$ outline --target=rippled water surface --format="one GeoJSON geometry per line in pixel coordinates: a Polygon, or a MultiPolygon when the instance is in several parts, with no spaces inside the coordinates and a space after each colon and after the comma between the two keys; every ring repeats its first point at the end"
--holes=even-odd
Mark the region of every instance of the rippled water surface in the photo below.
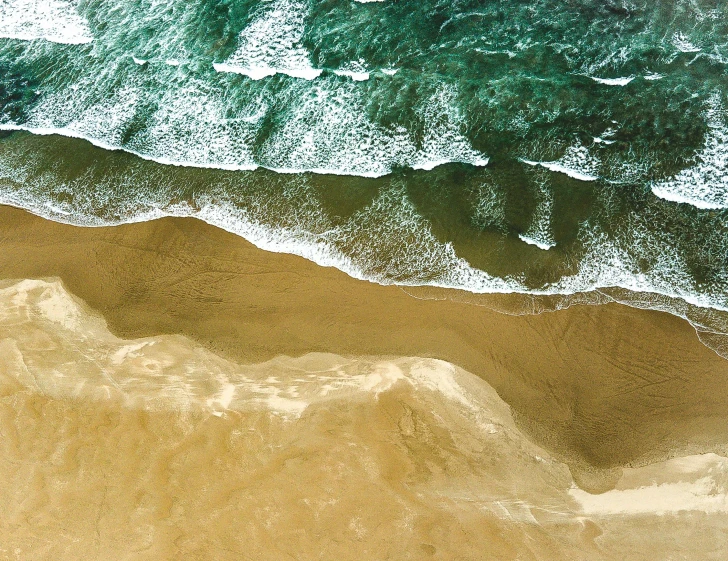
{"type": "MultiPolygon", "coordinates": [[[[728,309],[728,198],[726,84],[728,9],[721,1],[412,1],[190,0],[167,2],[132,0],[11,0],[0,4],[0,193],[0,200],[66,222],[97,225],[148,219],[167,214],[195,215],[243,236],[264,248],[298,254],[375,282],[456,287],[475,292],[571,293],[614,286],[655,295],[640,303],[682,314],[680,302],[715,311],[728,309]]],[[[722,330],[723,320],[710,321],[711,329],[722,330]]]]}

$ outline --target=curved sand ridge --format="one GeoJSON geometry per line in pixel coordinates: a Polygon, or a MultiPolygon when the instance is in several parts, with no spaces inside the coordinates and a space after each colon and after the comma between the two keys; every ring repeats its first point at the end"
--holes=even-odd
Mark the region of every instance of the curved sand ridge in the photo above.
{"type": "Polygon", "coordinates": [[[663,555],[688,553],[708,559],[725,546],[728,506],[728,459],[709,453],[624,471],[614,491],[592,496],[575,486],[566,466],[524,437],[514,422],[509,409],[486,382],[444,361],[418,358],[348,358],[327,354],[308,354],[296,359],[284,357],[246,366],[216,355],[184,337],[165,335],[134,340],[122,340],[109,332],[104,320],[67,292],[59,280],[24,280],[0,285],[0,425],[6,435],[0,461],[3,503],[9,505],[0,528],[2,551],[27,559],[95,557],[114,558],[132,552],[134,559],[166,559],[176,557],[278,559],[288,554],[298,559],[355,559],[392,556],[401,559],[567,559],[640,559],[644,553],[663,555]],[[696,523],[707,538],[698,543],[690,537],[696,523]],[[650,532],[635,531],[636,521],[650,532]]]}

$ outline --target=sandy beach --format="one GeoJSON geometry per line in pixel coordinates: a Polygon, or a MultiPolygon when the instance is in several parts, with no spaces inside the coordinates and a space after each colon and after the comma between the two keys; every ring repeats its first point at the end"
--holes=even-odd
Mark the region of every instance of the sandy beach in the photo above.
{"type": "Polygon", "coordinates": [[[728,3],[679,0],[660,2],[595,1],[285,0],[0,0],[0,561],[723,561],[728,559],[728,72],[728,3]]]}
{"type": "Polygon", "coordinates": [[[581,305],[538,315],[507,315],[439,293],[437,299],[414,297],[403,289],[362,282],[294,256],[261,251],[240,238],[193,219],[170,219],[105,228],[81,228],[51,222],[5,206],[0,221],[0,339],[2,346],[2,425],[6,435],[0,468],[6,512],[0,525],[5,559],[74,559],[83,554],[100,559],[242,558],[559,559],[642,559],[698,552],[703,559],[721,558],[728,508],[726,441],[728,363],[699,341],[692,326],[675,316],[618,305],[581,305]],[[705,539],[695,542],[695,526],[701,526],[705,539]]]}
{"type": "Polygon", "coordinates": [[[337,270],[319,267],[299,257],[260,251],[242,239],[193,219],[165,219],[110,228],[78,228],[47,221],[20,210],[4,207],[0,224],[0,278],[11,279],[59,277],[70,291],[104,316],[112,332],[126,338],[178,333],[237,362],[256,363],[282,355],[297,357],[314,351],[348,356],[417,356],[448,361],[486,380],[507,403],[530,436],[570,462],[578,478],[628,464],[641,464],[679,454],[723,450],[728,416],[728,362],[700,343],[691,325],[675,316],[617,305],[581,306],[541,315],[507,316],[482,307],[445,300],[425,300],[412,297],[401,288],[354,280],[337,270]]]}

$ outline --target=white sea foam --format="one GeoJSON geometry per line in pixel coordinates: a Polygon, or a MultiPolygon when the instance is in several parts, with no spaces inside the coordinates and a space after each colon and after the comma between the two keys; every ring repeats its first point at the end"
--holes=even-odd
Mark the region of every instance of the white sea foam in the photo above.
{"type": "Polygon", "coordinates": [[[87,22],[78,12],[79,0],[2,0],[0,4],[0,37],[24,40],[44,39],[53,42],[69,44],[83,44],[91,42],[93,38],[87,22]]]}
{"type": "MultiPolygon", "coordinates": [[[[112,151],[123,149],[118,146],[102,141],[84,133],[69,128],[37,127],[9,124],[0,124],[0,131],[24,131],[43,136],[56,135],[84,140],[97,147],[112,151]]],[[[203,168],[237,171],[252,171],[257,169],[261,166],[256,165],[213,163],[178,161],[164,157],[152,156],[124,147],[123,151],[127,152],[148,161],[151,161],[165,165],[198,167],[203,168]]],[[[147,218],[143,218],[139,220],[134,219],[133,222],[143,221],[147,218]]],[[[73,214],[69,210],[66,214],[73,214]]]]}
{"type": "Polygon", "coordinates": [[[98,90],[94,80],[102,80],[118,71],[114,66],[104,69],[107,75],[89,77],[72,87],[47,95],[22,124],[2,123],[0,129],[11,130],[27,130],[36,134],[56,134],[84,139],[106,149],[123,149],[144,158],[166,164],[241,170],[250,170],[259,167],[249,151],[256,128],[255,119],[249,119],[266,108],[250,106],[247,113],[238,115],[232,120],[227,117],[223,99],[209,92],[203,83],[193,80],[176,90],[165,90],[154,96],[156,110],[147,117],[144,127],[134,136],[123,141],[123,132],[134,119],[141,106],[150,101],[150,94],[143,86],[143,77],[131,75],[124,85],[99,99],[93,93],[98,90]]]}
{"type": "Polygon", "coordinates": [[[539,239],[533,238],[523,234],[519,234],[518,238],[528,244],[533,245],[543,250],[548,250],[554,247],[555,243],[551,242],[545,242],[539,239]]]}
{"type": "Polygon", "coordinates": [[[676,32],[672,38],[672,43],[675,48],[679,51],[685,53],[693,53],[701,51],[701,48],[695,45],[681,32],[676,32]]]}
{"type": "Polygon", "coordinates": [[[350,62],[346,67],[343,67],[332,71],[337,75],[346,76],[355,81],[365,81],[369,79],[370,73],[365,64],[364,59],[350,62]]]}
{"type": "MultiPolygon", "coordinates": [[[[693,280],[684,260],[676,248],[662,243],[657,235],[651,232],[648,226],[635,219],[622,225],[624,230],[629,232],[629,237],[620,242],[594,226],[582,228],[581,237],[587,252],[581,259],[577,274],[565,277],[547,288],[553,294],[572,294],[613,287],[624,289],[633,294],[651,294],[635,304],[635,307],[660,309],[690,320],[681,308],[673,304],[669,299],[682,301],[698,308],[728,311],[728,299],[720,292],[695,292],[693,280]],[[650,270],[644,271],[641,262],[650,262],[650,270]]],[[[630,305],[630,297],[618,300],[630,305]]],[[[539,294],[546,291],[534,291],[539,294]]]]}
{"type": "Polygon", "coordinates": [[[556,245],[551,232],[551,218],[553,203],[553,195],[548,185],[548,178],[542,175],[546,172],[541,172],[535,179],[537,191],[537,204],[530,227],[524,234],[520,234],[519,238],[526,243],[533,245],[543,250],[548,250],[556,245]]]}
{"type": "Polygon", "coordinates": [[[312,171],[320,173],[341,173],[372,177],[386,175],[394,166],[403,165],[418,169],[430,169],[444,163],[456,161],[482,166],[488,163],[487,157],[473,149],[460,130],[461,118],[453,104],[453,92],[443,89],[421,103],[419,109],[427,126],[419,148],[408,130],[403,127],[385,128],[370,121],[364,109],[363,93],[353,82],[332,84],[322,81],[306,91],[300,100],[292,106],[282,125],[273,132],[261,148],[258,163],[276,171],[312,171]]]}
{"type": "Polygon", "coordinates": [[[455,88],[442,86],[438,92],[425,102],[421,112],[427,125],[422,143],[422,148],[415,153],[415,157],[407,162],[412,168],[430,170],[438,165],[455,161],[462,162],[481,167],[489,164],[489,158],[483,154],[473,149],[470,143],[460,130],[465,120],[459,110],[455,99],[457,94],[455,88]]]}
{"type": "Polygon", "coordinates": [[[359,72],[347,70],[335,70],[334,73],[341,76],[346,76],[350,78],[355,81],[364,81],[368,80],[370,76],[370,72],[359,72]]]}
{"type": "Polygon", "coordinates": [[[536,161],[525,159],[520,159],[524,163],[533,166],[540,166],[551,171],[565,174],[575,179],[582,181],[595,181],[600,178],[598,172],[600,164],[598,160],[590,154],[587,148],[583,146],[572,146],[567,149],[562,157],[555,161],[536,161]]]}
{"type": "Polygon", "coordinates": [[[602,78],[590,76],[591,79],[596,82],[601,84],[615,86],[624,86],[628,84],[634,80],[634,76],[614,78],[602,78]]]}
{"type": "Polygon", "coordinates": [[[582,181],[594,181],[598,179],[598,176],[583,172],[566,165],[556,162],[535,162],[545,168],[555,172],[563,173],[575,179],[582,181]]]}
{"type": "Polygon", "coordinates": [[[308,51],[301,45],[304,32],[304,22],[309,10],[308,3],[297,0],[273,0],[263,2],[247,27],[241,31],[238,41],[238,47],[232,55],[222,63],[213,64],[216,70],[222,72],[232,72],[246,75],[252,79],[259,80],[279,73],[302,79],[311,80],[319,77],[323,70],[313,68],[308,51]]]}
{"type": "Polygon", "coordinates": [[[356,71],[352,70],[340,69],[333,70],[334,74],[341,76],[345,76],[350,78],[354,81],[364,81],[368,80],[370,76],[369,72],[356,71]]]}
{"type": "Polygon", "coordinates": [[[295,81],[287,86],[285,108],[276,107],[277,125],[269,131],[263,144],[257,146],[260,123],[280,96],[264,91],[233,109],[221,91],[212,88],[201,78],[191,75],[181,78],[178,88],[149,88],[149,76],[124,58],[107,67],[99,74],[82,78],[71,86],[46,95],[40,99],[22,122],[0,121],[0,128],[6,130],[25,130],[39,134],[57,134],[85,139],[103,148],[124,150],[159,163],[236,170],[253,170],[260,166],[284,173],[306,172],[377,177],[390,173],[393,167],[406,166],[418,169],[429,169],[447,162],[462,162],[481,166],[487,164],[488,158],[472,148],[469,141],[460,131],[464,120],[456,107],[456,91],[445,86],[415,106],[426,126],[422,131],[410,131],[401,126],[383,127],[371,121],[367,114],[365,93],[354,81],[345,81],[330,75],[312,83],[295,81]],[[103,96],[98,96],[99,84],[118,82],[118,74],[126,76],[121,86],[116,86],[103,96]],[[131,136],[126,133],[131,126],[136,131],[131,136]]]}
{"type": "Polygon", "coordinates": [[[233,73],[247,76],[253,80],[259,80],[279,74],[287,75],[295,78],[299,78],[307,80],[313,80],[321,75],[324,70],[311,68],[275,68],[264,66],[258,66],[242,67],[234,64],[224,63],[213,63],[214,69],[219,72],[233,73]]]}
{"type": "Polygon", "coordinates": [[[670,201],[689,204],[702,209],[717,209],[728,208],[728,127],[726,123],[726,112],[721,102],[720,95],[716,94],[710,100],[707,115],[708,131],[703,149],[696,155],[695,163],[668,180],[651,183],[651,189],[656,196],[670,201]]]}
{"type": "Polygon", "coordinates": [[[192,214],[204,221],[245,238],[261,249],[275,252],[296,254],[324,266],[332,266],[355,278],[385,284],[398,283],[408,285],[430,284],[438,286],[487,287],[485,291],[507,293],[525,290],[519,283],[494,277],[472,267],[456,254],[451,244],[442,244],[433,235],[427,222],[421,217],[402,191],[396,188],[385,192],[364,209],[358,212],[343,226],[330,229],[318,235],[294,228],[273,228],[236,209],[233,205],[221,204],[219,200],[199,203],[201,208],[192,214]],[[349,246],[346,254],[338,248],[343,245],[349,246]]]}

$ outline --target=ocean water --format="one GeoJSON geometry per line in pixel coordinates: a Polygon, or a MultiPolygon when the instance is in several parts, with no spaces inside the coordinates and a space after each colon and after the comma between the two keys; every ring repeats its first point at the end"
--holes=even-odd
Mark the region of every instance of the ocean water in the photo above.
{"type": "Polygon", "coordinates": [[[458,288],[474,293],[571,294],[599,290],[611,298],[688,317],[702,333],[726,333],[728,304],[728,7],[716,0],[431,1],[269,0],[7,0],[0,4],[0,203],[23,207],[52,219],[83,225],[100,225],[190,214],[236,233],[269,250],[294,253],[373,282],[458,288]]]}

